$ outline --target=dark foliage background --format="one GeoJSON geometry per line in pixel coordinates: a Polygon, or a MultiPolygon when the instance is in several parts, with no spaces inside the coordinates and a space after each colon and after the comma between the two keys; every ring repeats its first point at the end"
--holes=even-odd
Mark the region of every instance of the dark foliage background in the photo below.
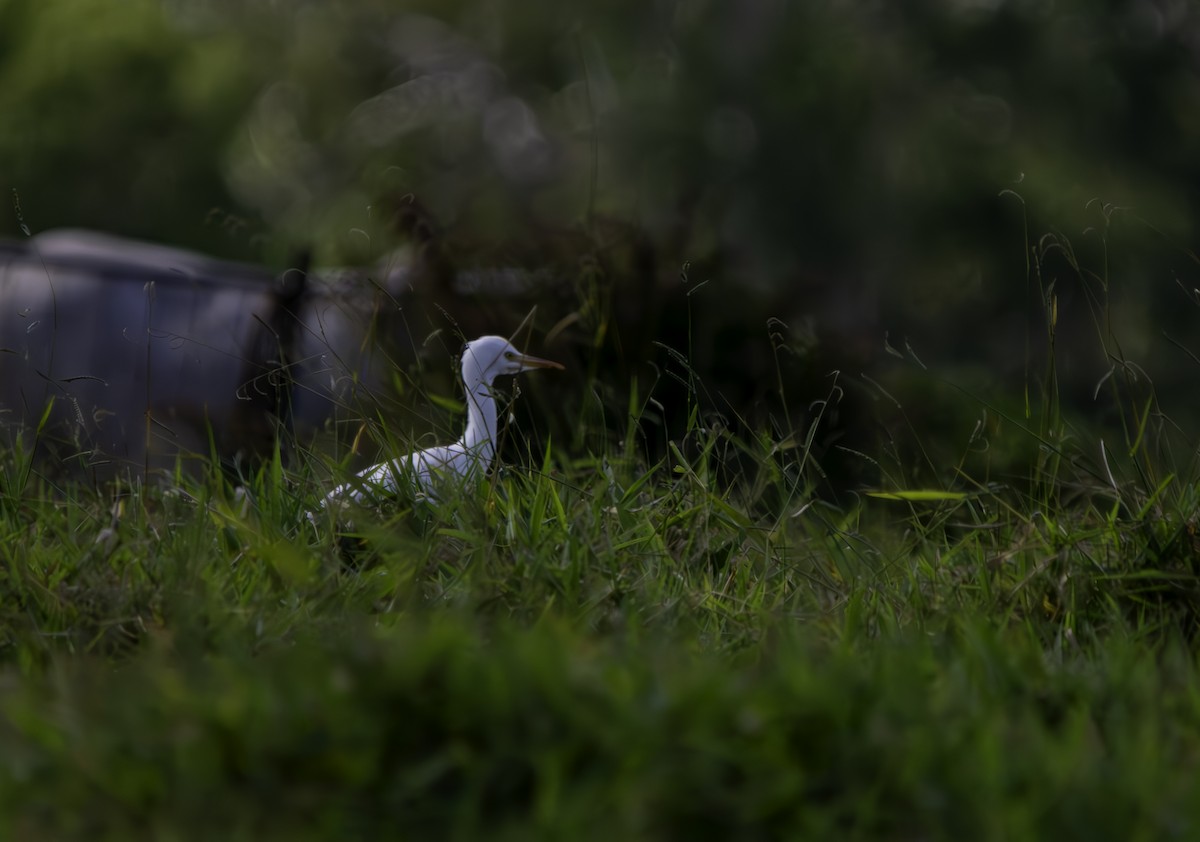
{"type": "MultiPolygon", "coordinates": [[[[1047,385],[1048,313],[1054,311],[1055,368],[1063,393],[1085,416],[1112,413],[1092,395],[1118,359],[1153,374],[1165,410],[1185,421],[1194,375],[1196,261],[1189,249],[1197,212],[1200,135],[1200,17],[1192,4],[1167,0],[926,0],[922,2],[507,2],[228,2],[224,0],[6,0],[0,10],[0,183],[11,192],[0,211],[0,230],[15,236],[65,225],[93,227],[282,266],[297,247],[312,247],[318,264],[366,262],[411,236],[412,226],[395,225],[394,208],[416,206],[434,233],[429,253],[469,279],[494,282],[510,264],[572,291],[539,307],[537,330],[577,317],[560,341],[588,348],[602,332],[616,346],[613,393],[624,395],[622,378],[652,360],[660,371],[673,365],[655,338],[688,354],[715,407],[800,428],[809,402],[830,394],[832,370],[848,396],[826,419],[829,440],[864,446],[891,405],[874,384],[886,384],[917,424],[961,440],[975,423],[975,408],[913,376],[919,364],[1019,416],[1024,394],[1047,385]],[[599,260],[616,297],[611,312],[589,309],[590,260],[599,260]]],[[[437,310],[413,331],[447,326],[437,310]]],[[[459,325],[472,330],[466,305],[459,325]]]]}

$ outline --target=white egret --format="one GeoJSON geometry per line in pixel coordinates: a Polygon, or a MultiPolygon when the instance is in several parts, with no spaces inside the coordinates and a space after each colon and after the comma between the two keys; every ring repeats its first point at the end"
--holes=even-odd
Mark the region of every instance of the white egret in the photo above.
{"type": "Polygon", "coordinates": [[[337,487],[324,498],[322,507],[327,509],[335,504],[368,502],[403,492],[436,496],[436,487],[447,481],[462,481],[487,473],[494,459],[497,430],[497,411],[493,388],[494,378],[539,368],[564,369],[558,363],[521,353],[507,339],[497,336],[484,336],[467,343],[463,350],[461,374],[466,396],[468,419],[464,435],[452,445],[433,447],[383,462],[359,473],[356,479],[337,487]]]}

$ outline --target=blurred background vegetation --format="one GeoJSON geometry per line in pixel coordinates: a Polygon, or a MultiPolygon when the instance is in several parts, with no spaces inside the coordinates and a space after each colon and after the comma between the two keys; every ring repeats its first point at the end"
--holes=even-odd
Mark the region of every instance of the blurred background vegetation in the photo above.
{"type": "MultiPolygon", "coordinates": [[[[437,232],[440,254],[470,279],[511,263],[576,286],[587,274],[583,251],[607,256],[622,235],[636,240],[635,256],[610,260],[616,332],[635,362],[660,353],[657,338],[686,353],[716,407],[802,430],[810,402],[830,395],[834,369],[846,398],[825,416],[827,446],[861,447],[889,423],[896,396],[912,424],[966,443],[981,409],[938,384],[945,378],[1021,420],[1023,394],[1053,387],[1085,416],[1115,415],[1095,391],[1110,372],[1154,380],[1163,413],[1186,424],[1197,370],[1196,306],[1200,275],[1190,236],[1200,208],[1200,15],[1180,0],[916,0],[910,3],[665,0],[591,2],[158,0],[3,0],[0,26],[0,232],[18,237],[60,226],[85,226],[282,266],[298,248],[312,248],[317,265],[364,263],[387,253],[411,234],[387,210],[412,202],[437,232]]],[[[540,331],[568,316],[570,305],[539,310],[540,331]]]]}

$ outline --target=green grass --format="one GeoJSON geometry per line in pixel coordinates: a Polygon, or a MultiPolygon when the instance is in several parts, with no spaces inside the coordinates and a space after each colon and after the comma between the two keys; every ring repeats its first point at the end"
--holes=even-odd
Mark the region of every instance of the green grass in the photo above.
{"type": "MultiPolygon", "coordinates": [[[[526,454],[450,500],[356,512],[354,535],[304,518],[345,464],[311,453],[287,471],[277,458],[236,490],[218,473],[161,487],[98,491],[44,479],[20,450],[0,462],[0,832],[1,839],[834,839],[1194,839],[1200,832],[1200,685],[1200,496],[1194,446],[1115,359],[1106,399],[1119,424],[1104,434],[1073,421],[1059,404],[1053,358],[1022,414],[986,405],[985,419],[956,446],[894,431],[879,454],[865,455],[878,471],[878,494],[824,498],[810,426],[782,436],[716,423],[693,411],[687,433],[656,463],[639,456],[639,397],[618,431],[588,419],[575,447],[526,454]]],[[[982,402],[936,383],[930,382],[975,413],[982,402]]],[[[1058,307],[1046,296],[1051,341],[1058,307]]],[[[379,435],[397,447],[404,433],[385,429],[379,435]]]]}
{"type": "Polygon", "coordinates": [[[5,466],[0,579],[0,830],[5,839],[622,838],[1193,838],[1199,826],[1200,681],[1192,648],[1199,602],[1196,486],[1175,479],[1160,489],[1089,487],[1048,509],[1025,491],[993,487],[950,499],[876,500],[839,508],[807,497],[802,453],[699,428],[668,462],[652,466],[616,454],[568,464],[534,456],[440,506],[359,513],[356,539],[309,527],[302,515],[326,485],[269,464],[242,495],[215,476],[177,491],[142,489],[118,498],[39,482],[17,455],[5,466]],[[715,484],[716,465],[735,447],[754,453],[762,469],[725,488],[715,484]]]}

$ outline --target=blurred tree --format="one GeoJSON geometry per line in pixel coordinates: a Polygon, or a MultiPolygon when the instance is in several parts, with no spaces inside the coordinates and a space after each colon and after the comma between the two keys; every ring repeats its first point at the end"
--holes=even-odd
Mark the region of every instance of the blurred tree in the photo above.
{"type": "MultiPolygon", "coordinates": [[[[610,259],[607,280],[635,290],[633,312],[657,320],[636,333],[684,345],[711,388],[740,408],[777,405],[780,382],[799,406],[824,393],[827,371],[882,369],[885,332],[974,379],[980,371],[1016,390],[1039,354],[1044,293],[1054,284],[1062,365],[1082,400],[1111,363],[1094,348],[1096,280],[1050,255],[1041,276],[1026,267],[1040,232],[1054,226],[1074,240],[1076,262],[1099,274],[1120,310],[1113,326],[1152,361],[1178,360],[1178,349],[1158,336],[1194,334],[1194,310],[1180,306],[1181,289],[1200,285],[1185,241],[1199,214],[1200,14],[1179,0],[919,0],[913,3],[665,0],[584,3],[384,0],[338,3],[207,0],[7,0],[0,13],[0,186],[17,191],[29,226],[85,225],[243,256],[280,260],[289,242],[313,243],[319,262],[360,261],[385,253],[408,234],[393,224],[393,208],[407,195],[425,207],[449,273],[504,269],[506,261],[582,290],[593,258],[611,257],[602,230],[617,222],[638,230],[654,260],[610,259]],[[1106,201],[1137,213],[1103,213],[1106,201]]],[[[545,327],[587,304],[583,292],[543,315],[545,327]]],[[[2,227],[16,234],[19,224],[9,206],[2,227]]]]}

